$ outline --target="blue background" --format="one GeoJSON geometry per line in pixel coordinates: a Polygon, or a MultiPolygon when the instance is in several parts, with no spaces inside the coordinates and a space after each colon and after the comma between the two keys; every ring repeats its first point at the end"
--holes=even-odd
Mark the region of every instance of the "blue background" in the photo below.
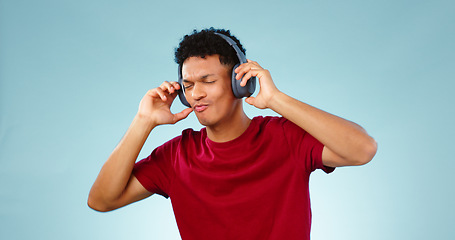
{"type": "MultiPolygon", "coordinates": [[[[140,100],[148,89],[156,87],[163,81],[175,81],[177,76],[177,67],[173,60],[173,52],[181,37],[195,29],[213,26],[230,29],[242,42],[247,50],[247,56],[271,71],[273,78],[280,90],[300,100],[360,124],[379,142],[379,150],[373,161],[366,166],[339,168],[330,176],[318,171],[313,174],[310,182],[313,212],[312,239],[454,239],[454,171],[453,144],[455,113],[454,109],[455,43],[455,1],[373,1],[369,0],[327,1],[127,1],[0,0],[0,239],[180,239],[169,200],[155,196],[116,211],[102,214],[89,209],[86,204],[88,192],[99,170],[128,127],[136,112],[140,100]]],[[[156,147],[189,127],[200,129],[193,113],[189,118],[173,126],[162,126],[152,132],[139,157],[144,157],[156,147]]],[[[248,116],[277,114],[267,110],[259,110],[246,106],[248,116]]],[[[173,111],[182,111],[183,106],[176,102],[173,111]]]]}

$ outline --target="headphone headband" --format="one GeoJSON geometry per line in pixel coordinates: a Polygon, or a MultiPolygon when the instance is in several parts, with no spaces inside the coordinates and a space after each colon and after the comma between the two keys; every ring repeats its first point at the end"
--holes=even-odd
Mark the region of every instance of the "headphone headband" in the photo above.
{"type": "Polygon", "coordinates": [[[245,55],[240,49],[235,41],[229,37],[223,34],[219,33],[213,33],[221,37],[227,42],[228,42],[231,47],[234,48],[235,51],[238,58],[240,62],[240,64],[248,62],[245,55]]]}

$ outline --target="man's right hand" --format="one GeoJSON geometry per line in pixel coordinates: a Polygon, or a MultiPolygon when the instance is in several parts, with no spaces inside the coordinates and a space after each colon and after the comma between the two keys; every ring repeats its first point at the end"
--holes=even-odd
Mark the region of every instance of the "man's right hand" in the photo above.
{"type": "Polygon", "coordinates": [[[180,87],[177,82],[164,82],[157,88],[148,91],[141,101],[138,112],[125,135],[104,164],[100,172],[91,189],[88,200],[88,205],[92,208],[98,211],[110,211],[147,197],[152,194],[145,189],[132,173],[135,162],[142,148],[152,129],[156,126],[163,124],[173,124],[185,118],[191,113],[192,109],[188,108],[176,114],[171,113],[170,109],[171,105],[175,98],[180,87]]]}
{"type": "Polygon", "coordinates": [[[187,108],[178,113],[174,114],[169,110],[171,106],[178,93],[176,92],[180,89],[180,85],[176,82],[170,82],[164,81],[159,87],[149,90],[142,99],[140,103],[138,112],[137,116],[141,118],[146,119],[154,126],[165,124],[173,124],[185,118],[192,112],[192,108],[187,108]]]}

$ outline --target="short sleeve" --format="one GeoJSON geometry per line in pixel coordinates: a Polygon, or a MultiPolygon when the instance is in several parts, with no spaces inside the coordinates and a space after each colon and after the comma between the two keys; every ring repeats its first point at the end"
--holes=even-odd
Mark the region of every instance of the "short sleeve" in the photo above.
{"type": "Polygon", "coordinates": [[[169,141],[153,150],[153,152],[147,157],[141,160],[136,163],[133,169],[133,173],[138,180],[149,192],[159,194],[167,198],[169,197],[169,191],[171,183],[171,180],[174,174],[172,165],[173,159],[175,155],[173,152],[173,144],[177,139],[172,139],[174,140],[169,141]]]}
{"type": "Polygon", "coordinates": [[[307,132],[292,122],[284,118],[281,118],[284,134],[289,145],[291,150],[291,155],[298,163],[302,167],[309,173],[310,173],[317,169],[320,169],[327,173],[333,172],[335,168],[323,165],[322,158],[322,153],[324,145],[311,135],[307,132]]]}

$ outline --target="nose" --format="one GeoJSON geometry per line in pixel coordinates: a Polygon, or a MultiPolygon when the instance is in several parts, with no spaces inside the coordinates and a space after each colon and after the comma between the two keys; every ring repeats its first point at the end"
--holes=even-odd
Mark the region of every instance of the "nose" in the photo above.
{"type": "Polygon", "coordinates": [[[195,83],[192,90],[191,95],[192,98],[197,101],[200,100],[206,96],[206,92],[204,88],[199,82],[195,83]]]}

